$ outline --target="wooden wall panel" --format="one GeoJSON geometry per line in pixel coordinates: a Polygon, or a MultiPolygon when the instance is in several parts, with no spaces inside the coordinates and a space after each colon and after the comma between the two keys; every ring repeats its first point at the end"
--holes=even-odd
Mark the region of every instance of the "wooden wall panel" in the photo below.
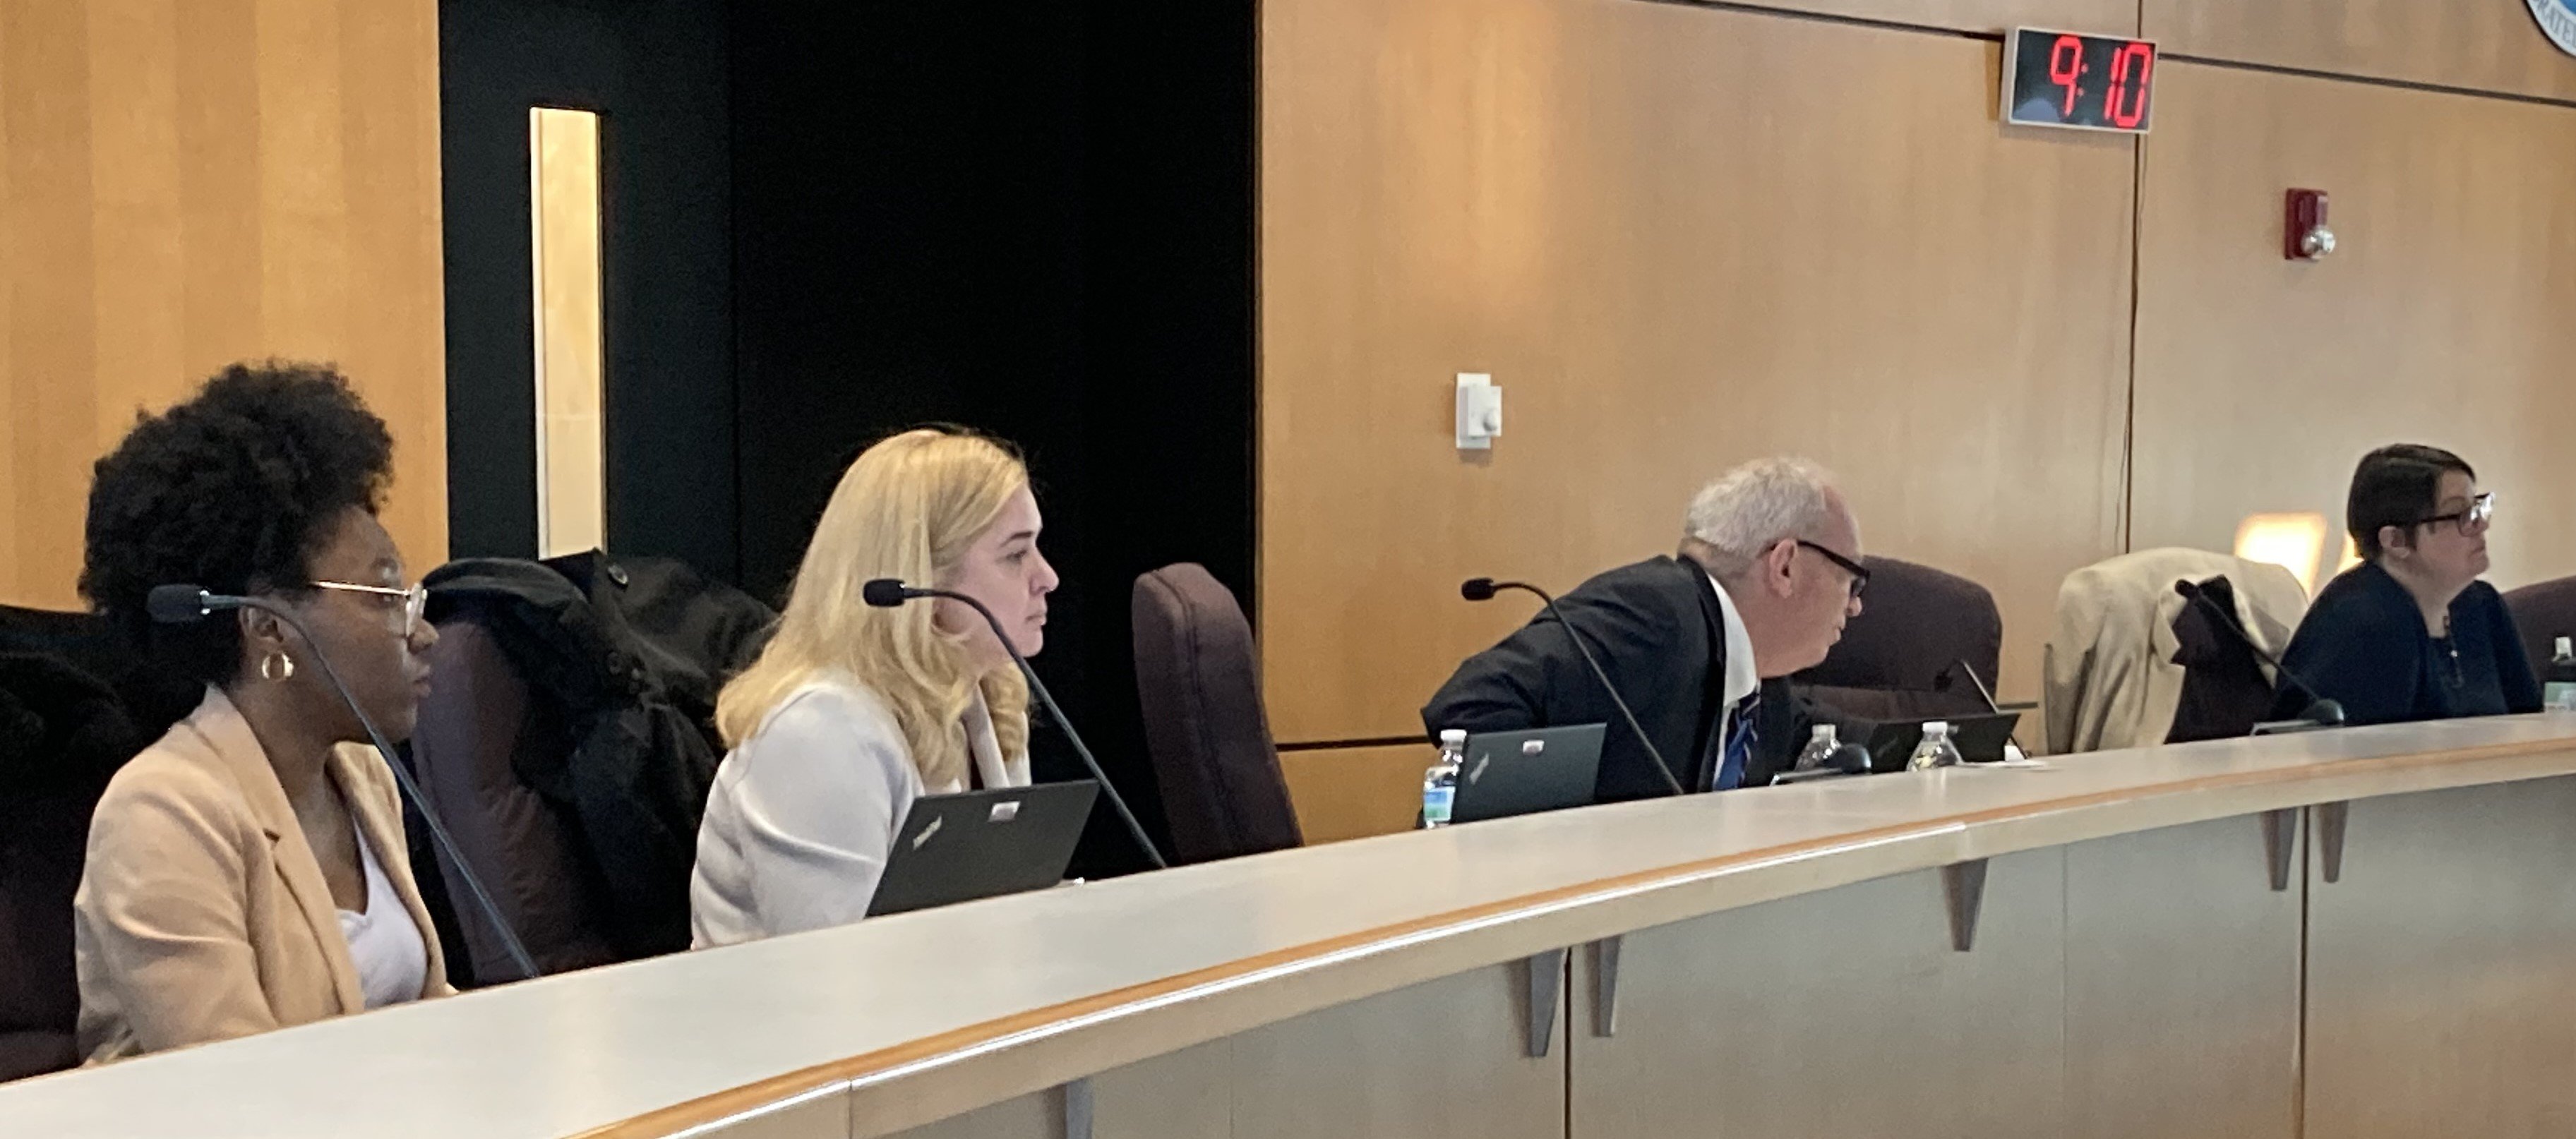
{"type": "Polygon", "coordinates": [[[1840,471],[1871,551],[1937,564],[1995,588],[2007,617],[2006,695],[2030,695],[2057,583],[2066,571],[2118,551],[2135,150],[2126,138],[2006,133],[1992,121],[1998,47],[1971,39],[1623,0],[1303,0],[1263,7],[1262,628],[1270,710],[1282,740],[1348,739],[1420,732],[1416,710],[1457,661],[1527,617],[1518,599],[1469,606],[1454,591],[1460,578],[1494,573],[1568,588],[1593,571],[1674,548],[1687,497],[1724,467],[1761,454],[1802,451],[1840,471]],[[1451,442],[1450,390],[1457,371],[1491,371],[1506,391],[1506,433],[1492,454],[1463,459],[1451,442]],[[1851,81],[1822,88],[1798,79],[1830,61],[1851,81]]]}
{"type": "Polygon", "coordinates": [[[90,464],[126,431],[139,408],[166,406],[230,360],[271,355],[337,361],[394,430],[398,476],[387,522],[417,571],[438,563],[447,552],[436,6],[433,0],[0,0],[0,408],[6,408],[5,515],[0,515],[0,602],[74,606],[90,464]]]}
{"type": "Polygon", "coordinates": [[[1279,758],[1304,839],[1311,844],[1402,832],[1413,828],[1419,816],[1423,775],[1435,756],[1433,747],[1427,743],[1285,752],[1279,758]]]}
{"type": "Polygon", "coordinates": [[[2133,34],[2139,19],[2137,0],[1748,0],[1749,6],[1887,21],[1902,24],[1977,32],[2000,32],[2016,26],[2032,26],[2107,34],[2133,34]]]}
{"type": "Polygon", "coordinates": [[[2576,425],[2576,183],[2576,109],[2181,64],[2167,68],[2144,180],[2137,352],[2135,544],[2223,547],[2244,514],[2277,510],[2320,510],[2339,532],[2351,466],[2370,447],[2403,439],[2451,447],[2470,460],[2501,500],[2491,544],[2496,582],[2508,586],[2576,572],[2576,495],[2562,462],[2576,425]],[[2328,190],[2341,249],[2318,265],[2283,260],[2283,194],[2291,186],[2328,190]]]}
{"type": "Polygon", "coordinates": [[[2547,38],[2524,0],[2142,0],[2143,35],[2159,40],[2164,52],[2319,71],[2560,98],[2576,98],[2576,58],[2559,50],[2547,38]]]}

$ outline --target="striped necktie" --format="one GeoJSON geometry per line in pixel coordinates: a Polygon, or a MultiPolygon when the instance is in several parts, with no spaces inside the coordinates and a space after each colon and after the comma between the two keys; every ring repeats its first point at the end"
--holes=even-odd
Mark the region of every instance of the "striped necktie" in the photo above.
{"type": "Polygon", "coordinates": [[[1721,791],[1735,789],[1741,786],[1747,764],[1759,738],[1756,726],[1761,695],[1758,687],[1733,707],[1729,719],[1727,736],[1719,769],[1715,772],[1713,789],[1721,791]]]}

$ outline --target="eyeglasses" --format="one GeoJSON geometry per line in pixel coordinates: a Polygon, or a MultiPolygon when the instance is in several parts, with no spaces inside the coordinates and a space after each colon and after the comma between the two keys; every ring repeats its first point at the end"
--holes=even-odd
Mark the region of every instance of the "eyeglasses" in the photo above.
{"type": "Polygon", "coordinates": [[[1798,539],[1794,541],[1798,547],[1814,551],[1850,574],[1849,598],[1856,601],[1863,597],[1872,572],[1866,567],[1822,545],[1803,539],[1798,539]]]}
{"type": "Polygon", "coordinates": [[[424,584],[406,588],[368,585],[335,581],[313,581],[310,585],[322,589],[365,594],[381,597],[403,599],[405,619],[401,629],[406,632],[423,620],[429,592],[424,584]]]}
{"type": "Polygon", "coordinates": [[[2454,522],[2464,536],[2474,528],[2487,526],[2493,518],[2495,493],[2488,492],[2475,495],[2464,510],[2423,518],[2416,525],[2425,526],[2454,522]]]}

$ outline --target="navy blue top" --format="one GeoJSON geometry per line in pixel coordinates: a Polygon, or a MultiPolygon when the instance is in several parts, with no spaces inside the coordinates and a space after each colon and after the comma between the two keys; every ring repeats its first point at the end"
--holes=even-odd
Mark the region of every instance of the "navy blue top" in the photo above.
{"type": "MultiPolygon", "coordinates": [[[[2350,724],[2375,724],[2539,711],[2542,692],[2499,592],[2483,581],[2473,583],[2450,604],[2450,636],[2432,637],[2415,598],[2394,577],[2374,563],[2364,563],[2336,577],[2319,593],[2282,657],[2286,669],[2343,706],[2350,724]]],[[[2309,702],[2284,679],[2277,686],[2274,716],[2297,717],[2309,702]]]]}

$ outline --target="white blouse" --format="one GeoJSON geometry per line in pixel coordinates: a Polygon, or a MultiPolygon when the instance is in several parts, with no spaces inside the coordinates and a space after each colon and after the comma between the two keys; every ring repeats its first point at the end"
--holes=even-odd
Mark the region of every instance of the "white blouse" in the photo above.
{"type": "MultiPolygon", "coordinates": [[[[926,788],[892,713],[874,691],[845,674],[831,674],[794,689],[723,761],[716,775],[699,831],[690,891],[693,948],[717,946],[844,924],[864,918],[892,848],[893,834],[917,797],[965,790],[956,782],[926,788]]],[[[1031,782],[1027,755],[1002,756],[988,709],[978,691],[962,721],[977,778],[987,788],[1027,786],[1031,782]]]]}
{"type": "Polygon", "coordinates": [[[426,945],[419,927],[390,882],[371,842],[361,829],[358,836],[366,885],[365,912],[337,910],[339,922],[361,981],[365,1008],[372,1009],[417,999],[425,988],[427,967],[426,945]]]}

